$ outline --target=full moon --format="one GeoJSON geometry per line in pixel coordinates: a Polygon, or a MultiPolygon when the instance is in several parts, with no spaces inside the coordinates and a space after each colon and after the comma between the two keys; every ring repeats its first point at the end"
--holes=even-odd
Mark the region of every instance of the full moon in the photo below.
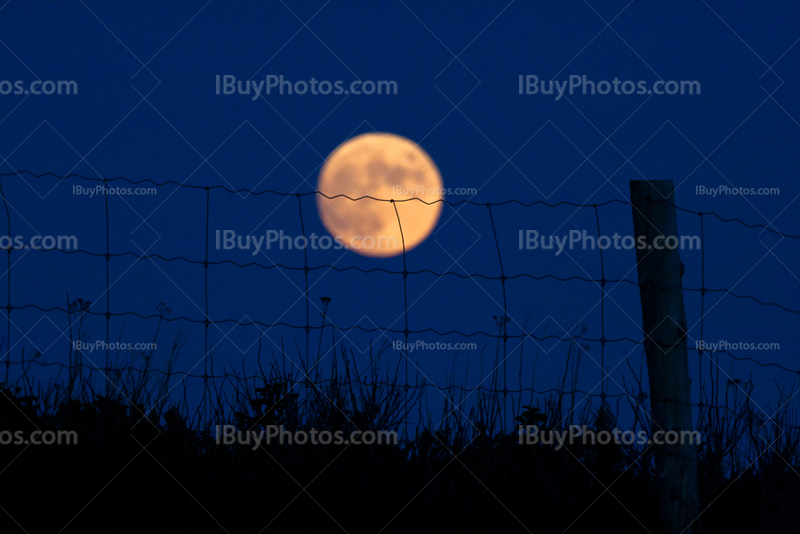
{"type": "MultiPolygon", "coordinates": [[[[395,201],[418,198],[426,202],[432,202],[443,198],[442,180],[439,171],[430,156],[415,143],[406,138],[391,133],[366,133],[348,140],[332,152],[325,161],[319,176],[317,190],[327,196],[345,195],[351,198],[368,197],[395,201]]],[[[442,210],[442,203],[428,204],[415,200],[393,203],[370,199],[354,201],[342,197],[331,199],[317,194],[317,208],[325,228],[343,246],[361,255],[373,257],[389,257],[403,254],[403,237],[406,251],[413,249],[425,240],[434,229],[442,210]]]]}

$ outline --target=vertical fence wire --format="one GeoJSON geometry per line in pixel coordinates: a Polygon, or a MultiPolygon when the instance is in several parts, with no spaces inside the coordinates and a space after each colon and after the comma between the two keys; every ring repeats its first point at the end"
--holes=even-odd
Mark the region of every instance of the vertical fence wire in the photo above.
{"type": "MultiPolygon", "coordinates": [[[[503,299],[502,335],[503,345],[503,358],[502,362],[503,382],[503,397],[502,416],[500,419],[500,427],[502,432],[505,432],[506,427],[507,409],[507,374],[506,370],[507,350],[507,324],[509,321],[507,310],[506,281],[501,254],[491,207],[491,204],[487,203],[491,225],[496,246],[501,276],[501,283],[503,299]]],[[[506,507],[507,491],[507,469],[508,465],[504,456],[502,467],[503,493],[502,505],[506,507]]]]}
{"type": "Polygon", "coordinates": [[[204,313],[205,317],[204,324],[204,373],[203,377],[204,381],[204,391],[203,395],[204,403],[204,421],[208,422],[208,406],[209,402],[208,375],[208,360],[209,354],[208,329],[210,323],[208,313],[208,271],[209,263],[208,259],[209,237],[209,223],[210,201],[210,190],[207,185],[205,188],[206,196],[206,218],[205,245],[204,276],[204,313]]]}
{"type": "Polygon", "coordinates": [[[110,319],[111,315],[110,308],[110,238],[109,215],[108,192],[108,183],[104,179],[105,191],[105,217],[106,249],[105,255],[106,265],[106,289],[105,293],[106,299],[106,311],[105,315],[106,321],[105,323],[106,329],[105,368],[104,373],[106,378],[105,383],[106,396],[109,396],[110,376],[109,378],[110,366],[109,355],[110,333],[110,319]]]}
{"type": "Polygon", "coordinates": [[[305,325],[306,347],[306,359],[305,364],[306,372],[309,372],[309,340],[310,332],[309,309],[309,271],[307,250],[308,248],[308,242],[306,238],[302,208],[301,194],[296,194],[298,205],[301,229],[305,246],[303,247],[304,259],[305,290],[305,301],[306,321],[305,325]]]}
{"type": "MultiPolygon", "coordinates": [[[[401,236],[401,240],[403,248],[403,273],[404,311],[404,334],[405,342],[403,352],[405,359],[405,373],[404,396],[404,405],[408,410],[408,391],[409,387],[408,374],[408,338],[410,333],[408,323],[407,277],[408,275],[406,260],[406,250],[402,226],[396,203],[392,199],[390,202],[394,208],[398,222],[401,236]]],[[[405,417],[404,439],[408,439],[408,417],[405,417]]]]}
{"type": "Polygon", "coordinates": [[[506,281],[501,254],[491,207],[491,204],[487,203],[486,205],[488,209],[492,229],[497,251],[501,276],[501,283],[503,298],[503,314],[501,327],[502,329],[503,351],[502,369],[503,375],[503,416],[501,419],[501,429],[505,430],[506,407],[507,393],[507,376],[506,369],[507,347],[507,325],[508,321],[506,289],[505,285],[506,281]]]}
{"type": "Polygon", "coordinates": [[[595,211],[598,237],[598,246],[600,258],[601,276],[600,284],[601,290],[601,335],[600,339],[601,353],[601,370],[602,374],[601,387],[601,398],[603,403],[605,403],[605,396],[606,392],[605,387],[606,378],[605,363],[605,346],[606,342],[605,333],[605,300],[606,292],[605,287],[606,283],[604,265],[604,260],[603,247],[600,246],[601,232],[598,207],[595,203],[593,207],[595,211]]]}
{"type": "MultiPolygon", "coordinates": [[[[7,251],[7,270],[6,274],[7,280],[7,303],[6,308],[7,316],[6,355],[5,359],[6,367],[6,387],[9,383],[9,368],[11,363],[10,358],[10,326],[11,328],[10,314],[12,310],[11,301],[11,258],[12,248],[9,243],[7,251]]],[[[2,197],[7,216],[8,234],[10,240],[11,237],[11,220],[7,202],[2,185],[0,180],[0,194],[2,197]]]]}
{"type": "Polygon", "coordinates": [[[701,409],[702,409],[702,361],[704,337],[704,303],[706,291],[705,282],[705,261],[704,224],[703,213],[699,211],[700,223],[700,230],[701,266],[701,278],[700,301],[700,341],[698,349],[698,358],[699,372],[698,374],[701,409]]]}
{"type": "MultiPolygon", "coordinates": [[[[605,276],[603,247],[601,243],[602,236],[599,218],[599,210],[597,204],[593,204],[596,221],[601,272],[600,286],[601,290],[601,298],[600,302],[601,310],[601,334],[600,338],[601,356],[601,409],[605,409],[606,405],[606,393],[605,384],[606,380],[605,351],[605,300],[606,292],[605,287],[606,281],[605,276]]],[[[608,522],[608,495],[603,494],[603,517],[604,524],[608,522]]]]}

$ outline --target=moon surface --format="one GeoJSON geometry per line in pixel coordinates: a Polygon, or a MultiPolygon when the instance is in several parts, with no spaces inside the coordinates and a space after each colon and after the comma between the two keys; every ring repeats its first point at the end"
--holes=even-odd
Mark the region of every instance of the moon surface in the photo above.
{"type": "MultiPolygon", "coordinates": [[[[317,190],[329,197],[345,195],[351,198],[370,197],[395,201],[416,198],[432,202],[443,198],[442,180],[438,169],[429,155],[415,143],[404,137],[389,133],[366,133],[347,140],[329,155],[320,172],[317,190]]],[[[426,240],[435,227],[442,210],[442,203],[428,204],[415,200],[393,203],[370,199],[354,201],[342,197],[331,199],[317,194],[317,208],[324,226],[333,237],[347,248],[361,255],[372,257],[392,257],[403,253],[403,237],[407,252],[426,240]],[[402,237],[398,216],[402,227],[402,237]]]]}

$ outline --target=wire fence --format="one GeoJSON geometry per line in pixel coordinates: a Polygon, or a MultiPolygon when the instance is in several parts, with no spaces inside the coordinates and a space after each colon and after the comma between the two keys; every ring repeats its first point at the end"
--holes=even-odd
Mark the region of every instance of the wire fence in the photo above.
{"type": "MultiPolygon", "coordinates": [[[[205,400],[217,381],[255,381],[264,376],[213,372],[209,367],[208,329],[212,325],[255,326],[266,328],[281,327],[305,332],[307,356],[309,352],[309,338],[312,332],[331,327],[343,335],[353,330],[367,333],[398,334],[404,336],[405,383],[383,383],[379,385],[403,388],[405,396],[410,391],[431,388],[447,394],[457,391],[464,393],[484,392],[493,394],[578,395],[588,398],[608,399],[630,397],[630,393],[606,393],[605,388],[605,346],[610,343],[644,344],[644,340],[624,337],[606,337],[606,301],[609,286],[624,284],[641,287],[635,279],[605,279],[606,265],[602,247],[598,248],[601,278],[527,273],[506,274],[492,210],[513,204],[527,208],[538,206],[549,208],[567,206],[594,211],[598,239],[601,235],[601,209],[615,204],[632,205],[628,199],[613,199],[598,203],[583,204],[566,201],[551,203],[540,201],[526,203],[515,199],[492,203],[481,203],[471,200],[427,202],[417,198],[392,200],[366,196],[355,198],[344,195],[329,196],[319,191],[292,193],[270,190],[233,189],[221,185],[197,186],[170,180],[159,182],[148,179],[135,181],[124,177],[94,178],[73,174],[61,176],[52,173],[36,174],[26,171],[0,174],[0,190],[6,211],[8,235],[12,235],[9,204],[2,188],[2,178],[27,176],[38,179],[50,177],[59,180],[75,179],[105,184],[105,251],[91,250],[37,249],[42,254],[84,255],[105,260],[105,311],[97,311],[93,302],[82,313],[105,318],[105,334],[108,343],[112,318],[132,317],[143,320],[156,319],[168,322],[184,322],[204,325],[204,365],[203,374],[154,368],[140,369],[133,366],[114,367],[115,372],[152,373],[178,378],[202,380],[205,400]],[[429,269],[407,270],[406,251],[403,243],[403,271],[380,268],[365,269],[355,266],[339,267],[330,263],[310,265],[306,246],[302,265],[267,264],[256,261],[244,263],[231,260],[209,261],[210,232],[209,227],[212,193],[228,194],[269,195],[297,198],[298,213],[302,236],[306,237],[302,198],[319,195],[330,200],[342,198],[354,202],[368,200],[393,204],[401,234],[403,226],[396,204],[402,202],[442,203],[454,207],[465,204],[486,207],[498,259],[498,273],[478,273],[439,272],[429,269]],[[558,388],[538,390],[533,388],[496,388],[479,385],[473,388],[455,385],[441,386],[428,382],[412,384],[408,381],[408,337],[422,335],[480,337],[502,341],[502,363],[508,358],[507,341],[514,339],[544,341],[548,340],[595,343],[600,345],[603,379],[600,392],[558,388]],[[132,185],[150,184],[156,187],[174,186],[179,188],[205,191],[205,248],[201,257],[167,256],[159,254],[141,254],[129,251],[111,253],[110,246],[108,187],[116,181],[132,185]],[[305,325],[280,321],[272,323],[256,320],[210,319],[208,304],[209,269],[228,264],[239,269],[277,270],[304,273],[305,325]],[[309,272],[320,271],[375,273],[403,278],[403,329],[378,326],[370,328],[359,325],[310,324],[309,272]],[[181,262],[203,268],[204,306],[201,317],[176,316],[170,317],[161,313],[147,315],[132,311],[112,311],[110,263],[119,258],[181,262]],[[507,329],[508,315],[507,284],[520,279],[591,284],[600,290],[600,337],[577,335],[537,335],[532,331],[509,333],[507,329]],[[499,281],[504,316],[498,321],[499,333],[483,331],[438,330],[433,327],[410,329],[408,317],[408,277],[437,277],[499,281]]],[[[770,232],[783,238],[800,239],[800,235],[782,233],[767,225],[748,223],[738,218],[726,218],[715,212],[692,211],[663,199],[680,211],[700,218],[701,287],[680,287],[684,291],[700,294],[700,338],[704,340],[706,295],[718,293],[797,315],[800,311],[777,302],[770,302],[753,295],[741,294],[726,288],[706,287],[705,240],[705,219],[711,217],[723,223],[770,232]]],[[[19,304],[12,283],[14,251],[11,246],[7,250],[6,332],[4,365],[8,384],[10,366],[27,366],[67,368],[68,364],[12,357],[12,311],[35,310],[43,313],[60,312],[70,315],[76,311],[60,306],[45,307],[34,303],[19,304]]],[[[737,355],[727,350],[712,350],[708,347],[688,348],[697,354],[723,355],[737,361],[750,363],[800,377],[800,369],[792,369],[780,363],[737,355]]],[[[107,345],[104,368],[94,368],[108,377],[112,369],[107,345]]],[[[730,410],[728,406],[716,406],[699,402],[691,404],[701,409],[730,410]]],[[[317,386],[332,381],[332,377],[313,381],[317,386]]],[[[365,382],[358,378],[342,384],[365,382]]]]}

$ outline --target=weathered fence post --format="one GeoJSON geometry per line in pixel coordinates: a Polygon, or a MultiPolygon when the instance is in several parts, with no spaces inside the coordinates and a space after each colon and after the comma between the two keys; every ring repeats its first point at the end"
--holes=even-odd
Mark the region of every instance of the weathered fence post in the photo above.
{"type": "Polygon", "coordinates": [[[679,247],[680,237],[678,233],[672,181],[630,181],[630,187],[642,311],[644,340],[647,358],[653,431],[677,431],[681,439],[675,444],[654,445],[657,490],[662,527],[665,533],[699,533],[699,523],[693,523],[699,512],[696,451],[695,444],[686,438],[693,429],[692,419],[685,314],[681,280],[683,267],[680,260],[679,247]],[[645,247],[640,246],[640,239],[644,239],[645,247]]]}

